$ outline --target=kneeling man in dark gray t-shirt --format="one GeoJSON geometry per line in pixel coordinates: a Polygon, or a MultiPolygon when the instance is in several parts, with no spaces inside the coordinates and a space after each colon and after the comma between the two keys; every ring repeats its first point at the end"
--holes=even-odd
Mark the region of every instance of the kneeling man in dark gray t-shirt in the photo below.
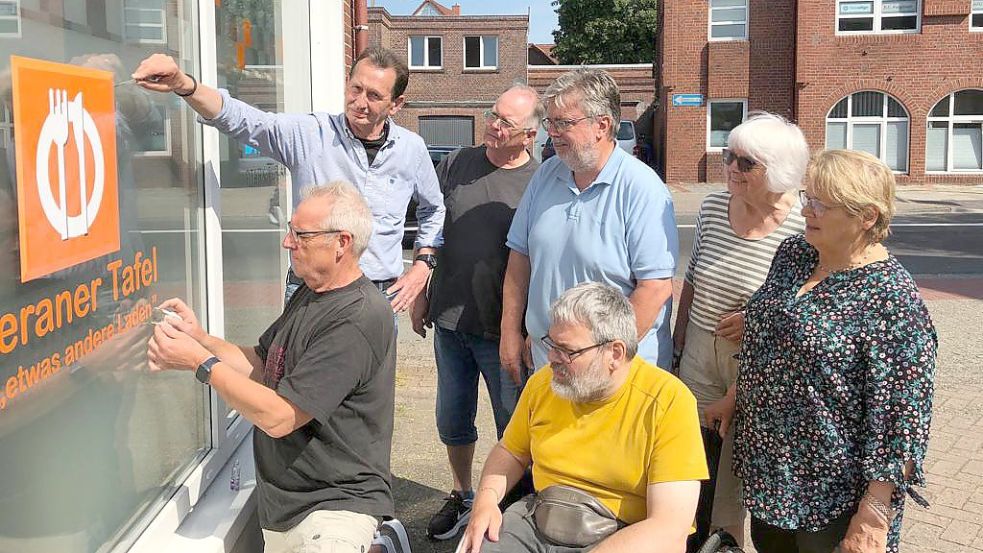
{"type": "Polygon", "coordinates": [[[160,307],[173,311],[155,329],[147,351],[151,369],[195,369],[197,378],[212,385],[222,398],[262,432],[254,432],[259,517],[268,553],[293,550],[296,544],[317,542],[333,551],[367,551],[379,520],[394,515],[390,481],[390,455],[393,425],[395,358],[395,332],[391,307],[359,269],[358,258],[367,245],[372,226],[371,214],[355,187],[341,182],[314,189],[296,208],[282,246],[290,250],[294,272],[304,281],[281,315],[260,338],[257,347],[236,346],[205,333],[191,309],[178,299],[167,300],[160,307]]]}

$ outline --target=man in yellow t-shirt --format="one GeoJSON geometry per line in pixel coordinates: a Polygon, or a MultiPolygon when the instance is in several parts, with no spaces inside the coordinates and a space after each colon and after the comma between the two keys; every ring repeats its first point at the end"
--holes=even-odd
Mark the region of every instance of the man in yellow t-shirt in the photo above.
{"type": "Polygon", "coordinates": [[[549,334],[541,339],[548,350],[550,364],[530,378],[501,441],[494,447],[485,464],[469,524],[459,552],[545,552],[553,546],[534,526],[532,495],[508,508],[503,515],[496,505],[531,463],[536,492],[560,483],[587,492],[611,509],[625,527],[583,550],[599,553],[643,550],[684,551],[697,506],[701,480],[708,477],[695,400],[684,384],[673,376],[636,356],[638,340],[634,314],[629,300],[613,287],[597,283],[585,283],[568,290],[551,306],[549,334]]]}

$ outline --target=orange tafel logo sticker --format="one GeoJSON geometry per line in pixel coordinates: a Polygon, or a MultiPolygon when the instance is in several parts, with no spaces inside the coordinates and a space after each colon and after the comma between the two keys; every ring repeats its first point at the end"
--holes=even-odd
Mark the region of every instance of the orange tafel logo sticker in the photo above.
{"type": "Polygon", "coordinates": [[[118,250],[120,246],[117,188],[117,156],[115,138],[115,113],[113,73],[15,56],[11,56],[16,154],[21,280],[25,282],[118,250]]]}

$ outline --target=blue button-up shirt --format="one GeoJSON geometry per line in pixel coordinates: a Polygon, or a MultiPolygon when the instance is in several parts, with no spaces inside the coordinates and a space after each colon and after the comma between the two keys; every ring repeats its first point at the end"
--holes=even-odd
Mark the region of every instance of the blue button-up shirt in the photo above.
{"type": "MultiPolygon", "coordinates": [[[[672,199],[666,186],[653,169],[617,147],[594,182],[581,192],[577,187],[571,171],[557,156],[544,163],[533,177],[519,205],[507,238],[508,247],[529,257],[531,267],[525,323],[532,340],[534,361],[537,368],[547,364],[546,350],[539,338],[547,333],[549,326],[549,306],[567,289],[584,282],[602,282],[618,288],[627,296],[633,292],[638,280],[673,278],[678,252],[678,239],[672,199]]],[[[670,333],[671,297],[657,317],[652,328],[640,341],[638,355],[662,368],[668,368],[671,361],[672,345],[670,333]]]]}
{"type": "Polygon", "coordinates": [[[372,280],[386,280],[403,274],[402,241],[407,206],[411,197],[416,198],[419,227],[415,247],[440,247],[445,208],[433,164],[422,138],[390,121],[387,139],[370,167],[364,146],[353,134],[343,113],[335,115],[325,113],[285,114],[265,112],[231,97],[226,89],[219,89],[223,102],[222,110],[213,120],[198,118],[203,123],[214,127],[242,143],[246,143],[287,167],[291,174],[294,206],[302,199],[300,192],[305,186],[326,184],[335,180],[347,180],[360,190],[373,214],[373,233],[360,262],[364,274],[372,280]]]}

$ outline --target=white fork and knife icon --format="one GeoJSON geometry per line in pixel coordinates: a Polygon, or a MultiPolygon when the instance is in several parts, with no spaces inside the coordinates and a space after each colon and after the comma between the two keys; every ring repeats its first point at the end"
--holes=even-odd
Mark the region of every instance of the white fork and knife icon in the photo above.
{"type": "Polygon", "coordinates": [[[69,217],[67,207],[65,167],[65,157],[64,152],[69,136],[69,123],[71,123],[78,159],[80,207],[80,214],[84,222],[88,219],[86,162],[84,132],[84,118],[83,97],[81,92],[77,93],[72,101],[68,101],[68,95],[66,90],[49,89],[49,111],[48,120],[52,122],[52,140],[56,147],[57,159],[59,199],[65,219],[65,225],[59,225],[62,239],[68,239],[69,217]]]}

